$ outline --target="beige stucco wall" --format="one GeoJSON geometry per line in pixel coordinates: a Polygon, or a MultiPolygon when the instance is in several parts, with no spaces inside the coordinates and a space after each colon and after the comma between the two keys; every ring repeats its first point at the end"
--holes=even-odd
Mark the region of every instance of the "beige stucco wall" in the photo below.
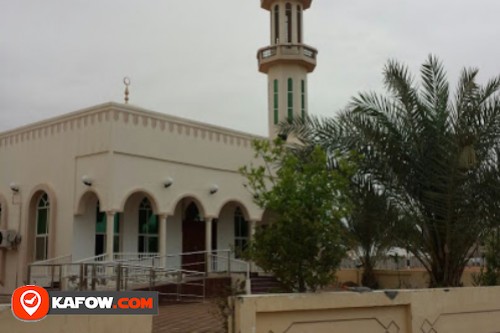
{"type": "Polygon", "coordinates": [[[28,323],[20,321],[13,316],[9,305],[0,305],[0,332],[25,333],[53,333],[57,332],[66,333],[129,333],[152,333],[152,327],[153,317],[149,315],[125,316],[95,315],[96,316],[82,315],[72,315],[49,316],[38,322],[32,323],[28,323]]]}
{"type": "Polygon", "coordinates": [[[235,301],[235,332],[242,333],[331,333],[373,332],[390,333],[449,333],[488,333],[500,331],[500,287],[485,287],[481,288],[431,289],[391,291],[380,291],[364,293],[346,292],[252,296],[240,296],[235,301]]]}

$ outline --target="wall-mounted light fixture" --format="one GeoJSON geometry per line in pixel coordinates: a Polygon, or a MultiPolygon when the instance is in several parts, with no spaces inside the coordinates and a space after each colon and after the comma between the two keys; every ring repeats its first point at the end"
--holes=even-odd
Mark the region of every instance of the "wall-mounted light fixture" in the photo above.
{"type": "Polygon", "coordinates": [[[14,182],[11,182],[9,186],[11,190],[15,193],[18,193],[20,189],[18,184],[14,182]]]}
{"type": "Polygon", "coordinates": [[[210,194],[214,194],[218,192],[219,188],[218,185],[214,184],[210,186],[209,191],[210,194]]]}
{"type": "Polygon", "coordinates": [[[87,175],[83,175],[81,179],[83,184],[90,187],[93,183],[93,179],[89,176],[87,175]]]}
{"type": "Polygon", "coordinates": [[[172,185],[174,181],[173,178],[169,177],[167,177],[163,182],[163,184],[164,188],[168,188],[172,185]]]}

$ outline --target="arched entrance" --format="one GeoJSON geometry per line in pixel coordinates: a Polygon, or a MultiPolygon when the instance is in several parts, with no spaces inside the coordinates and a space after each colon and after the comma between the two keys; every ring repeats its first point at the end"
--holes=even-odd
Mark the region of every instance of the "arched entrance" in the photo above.
{"type": "Polygon", "coordinates": [[[129,195],[125,201],[123,207],[123,244],[121,249],[122,255],[128,258],[132,254],[137,254],[139,258],[153,256],[157,255],[159,250],[159,227],[158,206],[156,200],[148,193],[144,191],[138,191],[129,195]]]}
{"type": "Polygon", "coordinates": [[[229,249],[233,251],[236,258],[240,258],[243,252],[246,248],[250,238],[250,227],[248,211],[244,205],[237,201],[228,201],[220,209],[217,226],[218,232],[218,242],[220,249],[224,250],[229,249]]]}
{"type": "MultiPolygon", "coordinates": [[[[106,253],[108,240],[107,229],[107,221],[110,216],[101,210],[102,206],[98,194],[93,191],[87,191],[81,198],[79,202],[77,214],[75,218],[73,241],[73,259],[78,260],[103,255],[106,253]]],[[[113,248],[114,252],[119,252],[121,247],[120,226],[121,214],[115,213],[113,219],[113,248]]]]}

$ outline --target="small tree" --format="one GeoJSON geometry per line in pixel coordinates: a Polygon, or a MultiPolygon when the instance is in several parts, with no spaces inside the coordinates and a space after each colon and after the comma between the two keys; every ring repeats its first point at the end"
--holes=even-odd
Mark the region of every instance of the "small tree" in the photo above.
{"type": "Polygon", "coordinates": [[[345,254],[345,247],[342,242],[342,231],[341,220],[348,212],[348,200],[346,194],[349,179],[342,172],[351,172],[347,162],[340,161],[338,170],[328,170],[326,153],[318,147],[298,156],[286,148],[282,141],[277,140],[272,144],[267,141],[254,142],[256,156],[263,160],[263,166],[246,166],[241,169],[242,173],[248,180],[249,189],[253,192],[256,203],[274,216],[271,223],[265,227],[258,228],[247,252],[248,257],[266,271],[272,272],[281,283],[290,290],[302,292],[309,290],[313,291],[332,282],[335,271],[345,254]]]}

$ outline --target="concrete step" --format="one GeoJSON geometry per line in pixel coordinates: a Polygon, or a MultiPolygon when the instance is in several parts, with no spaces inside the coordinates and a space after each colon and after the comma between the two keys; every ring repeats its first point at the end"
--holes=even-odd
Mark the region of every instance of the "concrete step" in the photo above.
{"type": "Polygon", "coordinates": [[[251,288],[252,294],[256,294],[277,293],[283,292],[285,291],[283,287],[279,281],[275,277],[271,276],[258,276],[251,278],[251,288]]]}
{"type": "MultiPolygon", "coordinates": [[[[221,295],[229,294],[231,286],[231,277],[211,277],[197,280],[192,280],[178,284],[172,283],[159,283],[151,290],[159,292],[160,304],[175,303],[179,301],[186,302],[202,302],[207,298],[219,297],[221,295]],[[178,295],[178,293],[182,294],[183,296],[178,295]]],[[[150,290],[149,288],[141,288],[140,290],[150,290]]]]}

